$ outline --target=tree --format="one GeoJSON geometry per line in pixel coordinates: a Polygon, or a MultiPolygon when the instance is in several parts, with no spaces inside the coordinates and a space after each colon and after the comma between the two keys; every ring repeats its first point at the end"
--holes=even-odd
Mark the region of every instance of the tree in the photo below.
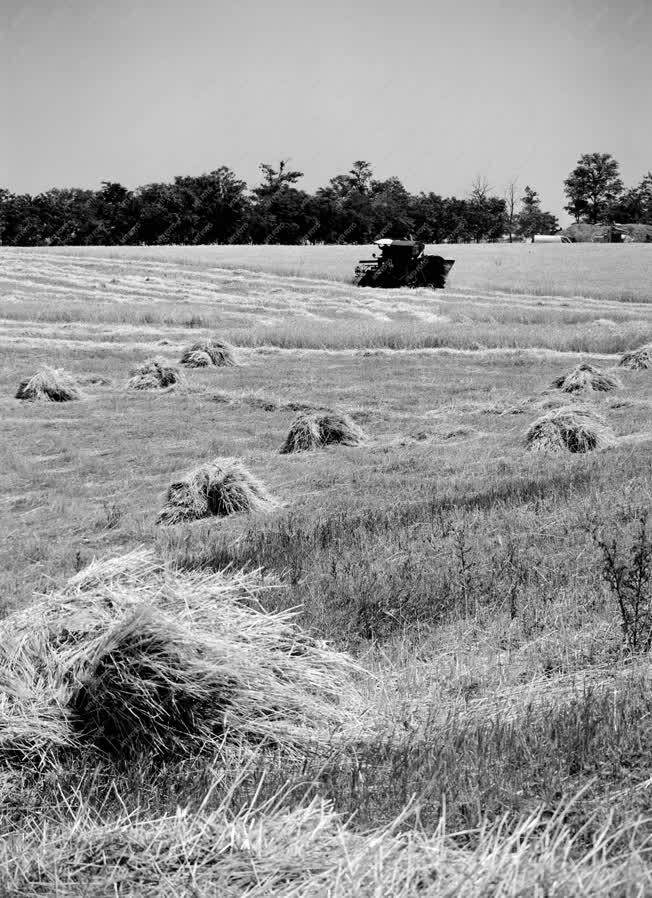
{"type": "Polygon", "coordinates": [[[521,210],[517,217],[517,224],[518,232],[522,237],[532,239],[535,234],[554,234],[559,228],[558,222],[554,214],[541,210],[541,202],[537,191],[526,185],[524,195],[521,199],[521,210]]]}
{"type": "Polygon", "coordinates": [[[582,218],[593,224],[607,220],[611,217],[612,207],[623,191],[623,184],[619,174],[619,163],[609,154],[592,153],[581,156],[576,167],[564,182],[565,193],[569,202],[564,208],[579,222],[582,218]]]}
{"type": "Polygon", "coordinates": [[[260,200],[266,197],[275,195],[277,192],[294,184],[303,176],[303,172],[292,170],[286,168],[289,159],[279,161],[277,170],[270,164],[264,163],[259,166],[263,174],[263,183],[253,190],[260,200]]]}
{"type": "Polygon", "coordinates": [[[637,186],[626,191],[612,209],[614,219],[622,222],[633,223],[652,224],[652,172],[648,172],[637,186]]]}
{"type": "Polygon", "coordinates": [[[516,229],[517,222],[516,207],[516,180],[512,180],[507,185],[505,192],[505,219],[506,229],[510,243],[513,243],[513,236],[516,229]]]}

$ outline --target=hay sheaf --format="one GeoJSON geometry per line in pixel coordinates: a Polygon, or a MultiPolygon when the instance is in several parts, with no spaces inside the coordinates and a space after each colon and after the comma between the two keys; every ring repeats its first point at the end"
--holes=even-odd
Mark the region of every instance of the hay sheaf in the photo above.
{"type": "Polygon", "coordinates": [[[234,349],[230,344],[224,341],[210,340],[212,341],[200,341],[195,343],[190,347],[184,351],[180,361],[181,364],[190,367],[207,367],[203,360],[203,356],[207,356],[209,365],[221,367],[230,367],[238,365],[234,349]],[[197,364],[198,353],[203,354],[199,358],[199,364],[197,364]]]}
{"type": "Polygon", "coordinates": [[[93,565],[62,588],[0,623],[0,645],[7,647],[0,656],[0,765],[40,767],[63,752],[90,746],[123,758],[146,753],[177,758],[203,752],[225,756],[231,746],[273,744],[292,751],[301,746],[327,744],[333,730],[353,724],[361,703],[355,682],[360,671],[349,656],[333,651],[301,631],[290,612],[266,613],[257,598],[277,584],[255,572],[187,573],[168,568],[150,552],[142,551],[93,565]]]}
{"type": "Polygon", "coordinates": [[[591,410],[566,406],[553,410],[532,423],[527,431],[525,439],[527,448],[531,451],[549,451],[553,452],[566,451],[579,453],[606,448],[614,444],[615,440],[613,432],[602,417],[591,410]]]}
{"type": "Polygon", "coordinates": [[[83,399],[83,394],[73,377],[65,371],[47,366],[42,366],[34,375],[21,381],[14,398],[25,400],[43,400],[55,402],[63,402],[83,399]]]}
{"type": "Polygon", "coordinates": [[[318,410],[299,414],[294,420],[284,443],[280,450],[280,454],[285,454],[316,449],[329,445],[358,446],[365,442],[367,438],[365,432],[346,414],[328,410],[318,410]]]}
{"type": "Polygon", "coordinates": [[[213,363],[211,357],[207,352],[200,350],[194,350],[192,351],[188,351],[182,358],[181,363],[188,367],[195,368],[210,367],[213,363]]]}
{"type": "Polygon", "coordinates": [[[166,504],[157,517],[157,523],[172,524],[214,516],[222,517],[241,512],[260,512],[270,510],[277,505],[265,486],[236,458],[220,457],[198,467],[170,485],[166,494],[166,504]]]}
{"type": "Polygon", "coordinates": [[[647,344],[635,350],[625,353],[621,358],[619,362],[619,366],[632,370],[642,370],[652,368],[652,344],[647,344]]]}
{"type": "Polygon", "coordinates": [[[567,374],[561,376],[553,381],[553,386],[567,393],[579,393],[591,391],[600,392],[607,392],[617,388],[620,384],[617,378],[589,364],[584,363],[578,365],[567,374]]]}
{"type": "Polygon", "coordinates": [[[166,389],[183,381],[183,375],[177,366],[171,365],[159,358],[147,360],[141,365],[132,371],[131,376],[127,384],[128,389],[143,390],[166,389]]]}

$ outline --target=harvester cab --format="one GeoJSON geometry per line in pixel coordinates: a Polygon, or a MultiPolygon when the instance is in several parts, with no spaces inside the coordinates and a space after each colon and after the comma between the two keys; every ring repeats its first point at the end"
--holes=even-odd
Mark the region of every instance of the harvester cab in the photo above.
{"type": "Polygon", "coordinates": [[[446,278],[455,261],[438,256],[424,255],[425,245],[421,242],[409,239],[400,240],[384,238],[374,242],[380,249],[380,258],[375,253],[373,259],[361,260],[355,269],[354,284],[358,286],[365,286],[389,288],[396,287],[429,287],[433,289],[445,287],[446,278]]]}

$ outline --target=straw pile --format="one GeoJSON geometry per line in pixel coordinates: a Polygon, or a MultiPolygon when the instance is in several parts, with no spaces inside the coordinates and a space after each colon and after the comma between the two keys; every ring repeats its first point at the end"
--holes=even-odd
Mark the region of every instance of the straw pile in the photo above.
{"type": "Polygon", "coordinates": [[[615,440],[613,432],[601,416],[591,410],[565,406],[552,411],[533,422],[528,429],[525,439],[527,448],[533,451],[549,451],[553,452],[568,451],[575,453],[582,453],[593,450],[605,448],[614,444],[615,440]]]}
{"type": "Polygon", "coordinates": [[[210,367],[213,363],[211,357],[207,352],[200,350],[193,350],[191,351],[187,351],[182,358],[181,363],[188,367],[195,368],[210,367]]]}
{"type": "Polygon", "coordinates": [[[82,399],[83,395],[78,385],[68,372],[43,365],[34,375],[21,381],[14,398],[25,400],[43,400],[55,402],[62,402],[82,399]]]}
{"type": "Polygon", "coordinates": [[[358,446],[366,440],[366,434],[348,415],[334,411],[325,410],[301,413],[294,420],[284,443],[280,450],[280,454],[285,454],[316,449],[329,445],[336,444],[347,446],[358,446]]]}
{"type": "Polygon", "coordinates": [[[145,752],[168,757],[181,757],[203,751],[224,755],[235,744],[270,744],[293,750],[308,744],[326,744],[331,733],[359,715],[356,685],[357,668],[350,658],[317,643],[297,628],[291,613],[268,614],[262,610],[256,598],[273,583],[263,586],[258,573],[182,573],[167,568],[148,551],[139,551],[89,567],[58,592],[5,619],[0,626],[0,643],[3,647],[0,712],[0,764],[40,766],[60,752],[90,745],[123,758],[145,752]]]}
{"type": "Polygon", "coordinates": [[[506,818],[470,834],[448,834],[443,824],[432,834],[413,822],[409,809],[389,826],[362,833],[343,822],[327,803],[316,800],[289,810],[276,803],[257,810],[245,805],[234,811],[226,800],[214,811],[201,813],[182,808],[175,814],[147,820],[132,813],[106,823],[97,821],[97,813],[82,807],[72,822],[44,829],[37,820],[28,822],[24,830],[12,832],[0,845],[0,883],[7,894],[24,896],[63,895],[71,897],[120,895],[156,898],[179,896],[236,898],[240,896],[288,898],[327,896],[334,898],[408,898],[412,896],[474,898],[545,895],[554,898],[605,898],[616,895],[648,895],[652,890],[652,873],[646,854],[644,837],[644,823],[592,830],[591,849],[583,850],[578,830],[563,822],[573,804],[566,802],[547,820],[542,807],[517,823],[506,818]]]}
{"type": "Polygon", "coordinates": [[[596,368],[589,364],[584,363],[578,365],[567,374],[561,376],[553,381],[553,386],[567,393],[581,393],[590,391],[603,392],[611,391],[620,385],[617,378],[596,368]]]}
{"type": "Polygon", "coordinates": [[[170,485],[166,494],[166,502],[157,519],[157,523],[174,524],[214,516],[224,516],[241,512],[260,512],[270,510],[277,505],[264,485],[236,458],[220,457],[198,467],[170,485]]]}
{"type": "Polygon", "coordinates": [[[170,365],[160,358],[154,358],[146,361],[140,366],[132,371],[132,374],[127,384],[128,389],[139,390],[146,390],[165,389],[183,381],[182,374],[177,366],[170,365]]]}
{"type": "Polygon", "coordinates": [[[637,370],[648,369],[652,367],[652,344],[647,344],[633,351],[628,352],[623,355],[619,362],[619,366],[632,370],[637,370]]]}
{"type": "Polygon", "coordinates": [[[236,366],[237,362],[233,347],[228,343],[224,341],[212,340],[214,341],[203,341],[197,342],[183,352],[180,362],[184,365],[190,367],[205,367],[204,356],[208,358],[207,364],[220,367],[224,366],[229,367],[236,366]],[[199,358],[199,364],[197,364],[198,357],[198,353],[202,354],[199,358]]]}

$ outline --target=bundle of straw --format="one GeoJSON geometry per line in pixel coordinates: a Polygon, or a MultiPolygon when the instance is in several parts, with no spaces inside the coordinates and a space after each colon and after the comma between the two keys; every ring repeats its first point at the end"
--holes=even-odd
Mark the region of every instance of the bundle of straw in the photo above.
{"type": "Polygon", "coordinates": [[[652,367],[652,344],[647,344],[635,350],[625,353],[621,358],[618,366],[633,370],[640,370],[647,369],[652,367]]]}
{"type": "Polygon", "coordinates": [[[567,393],[580,393],[588,391],[605,392],[613,390],[620,385],[617,378],[594,367],[589,364],[584,363],[578,365],[567,374],[559,377],[553,382],[553,386],[567,393]]]}
{"type": "Polygon", "coordinates": [[[43,365],[34,375],[21,381],[14,398],[25,400],[43,400],[55,402],[62,402],[82,399],[83,395],[78,385],[68,372],[43,365]]]}
{"type": "Polygon", "coordinates": [[[225,516],[240,512],[260,512],[272,509],[276,504],[264,485],[237,459],[226,457],[215,459],[198,467],[170,485],[166,494],[166,504],[157,517],[157,523],[172,524],[213,516],[225,516]]]}
{"type": "Polygon", "coordinates": [[[256,573],[187,573],[169,569],[151,553],[142,551],[94,565],[70,580],[65,588],[6,618],[0,625],[0,644],[10,646],[0,659],[0,683],[12,681],[0,704],[0,762],[40,765],[59,752],[89,745],[125,758],[145,752],[178,757],[205,751],[225,755],[234,744],[275,745],[290,751],[309,745],[327,745],[333,732],[352,725],[362,702],[355,682],[359,671],[351,658],[313,640],[297,627],[292,613],[265,613],[257,599],[271,585],[256,573]]]}
{"type": "Polygon", "coordinates": [[[228,367],[237,366],[237,361],[233,347],[228,343],[224,341],[214,340],[197,342],[183,352],[180,362],[184,365],[196,367],[196,354],[201,353],[209,358],[209,364],[220,367],[223,366],[228,367]]]}
{"type": "Polygon", "coordinates": [[[602,417],[592,410],[565,406],[552,411],[533,422],[528,429],[525,439],[527,448],[532,451],[569,451],[575,453],[582,453],[593,450],[606,448],[614,444],[615,440],[613,432],[602,417]]]}
{"type": "Polygon", "coordinates": [[[181,382],[183,378],[179,368],[168,364],[160,358],[154,358],[146,361],[140,366],[133,370],[127,385],[128,389],[143,390],[164,389],[181,382]]]}
{"type": "Polygon", "coordinates": [[[324,446],[336,444],[347,446],[358,446],[366,440],[366,436],[363,430],[346,414],[328,410],[317,410],[299,414],[294,420],[284,443],[280,450],[281,455],[320,448],[324,446]]]}

